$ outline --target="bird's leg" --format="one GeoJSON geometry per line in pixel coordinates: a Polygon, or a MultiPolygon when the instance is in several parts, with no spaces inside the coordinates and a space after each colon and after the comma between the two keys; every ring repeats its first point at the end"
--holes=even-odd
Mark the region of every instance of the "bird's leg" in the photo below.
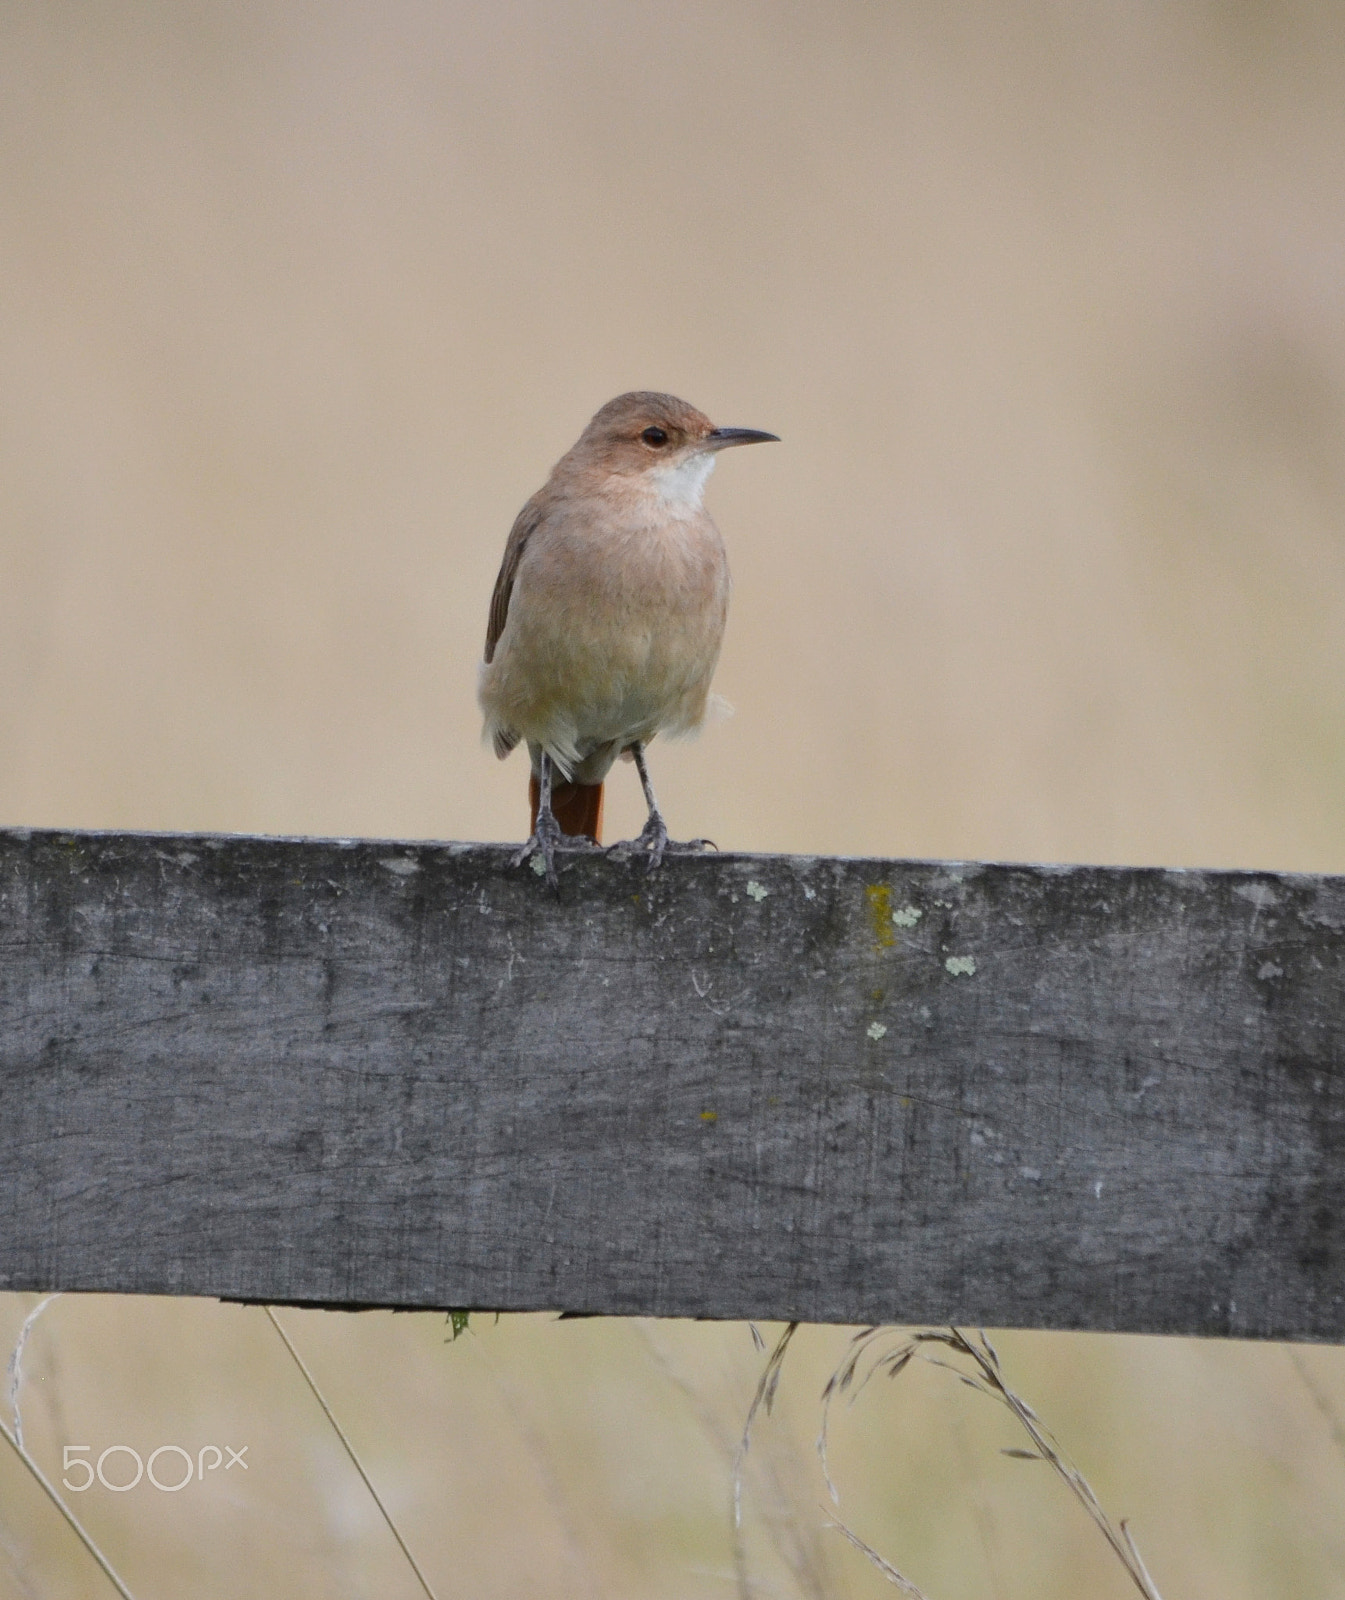
{"type": "Polygon", "coordinates": [[[532,835],[514,859],[513,865],[518,866],[539,851],[545,866],[545,877],[552,889],[559,894],[559,884],[554,855],[564,836],[552,808],[552,763],[549,755],[544,749],[539,756],[539,805],[532,835]]]}
{"type": "Polygon", "coordinates": [[[649,775],[642,742],[634,742],[630,748],[640,779],[648,810],[648,820],[634,843],[637,848],[649,851],[648,868],[651,872],[659,866],[666,852],[694,852],[711,845],[711,841],[700,839],[678,843],[670,840],[666,824],[658,806],[649,775]]]}
{"type": "Polygon", "coordinates": [[[630,746],[631,752],[639,776],[648,810],[648,818],[640,834],[634,842],[637,848],[650,851],[648,866],[651,871],[659,865],[669,842],[669,836],[666,824],[659,809],[648,771],[642,743],[637,741],[630,746]]]}

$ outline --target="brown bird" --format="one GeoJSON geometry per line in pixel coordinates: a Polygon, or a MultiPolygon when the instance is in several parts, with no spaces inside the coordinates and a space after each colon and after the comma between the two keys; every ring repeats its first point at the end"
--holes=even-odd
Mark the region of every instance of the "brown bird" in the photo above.
{"type": "Polygon", "coordinates": [[[554,854],[564,839],[578,849],[600,844],[603,780],[619,755],[635,760],[649,817],[635,844],[655,869],[668,849],[702,847],[672,845],[650,782],[643,749],[656,734],[688,734],[702,724],[726,621],[730,581],[724,544],[702,501],[717,452],[729,446],[776,440],[774,434],[742,428],[717,428],[699,410],[668,394],[632,391],[603,405],[514,522],[493,594],[478,693],[487,735],[501,760],[522,740],[531,752],[531,836],[518,860],[540,851],[551,886],[558,885],[554,854]]]}

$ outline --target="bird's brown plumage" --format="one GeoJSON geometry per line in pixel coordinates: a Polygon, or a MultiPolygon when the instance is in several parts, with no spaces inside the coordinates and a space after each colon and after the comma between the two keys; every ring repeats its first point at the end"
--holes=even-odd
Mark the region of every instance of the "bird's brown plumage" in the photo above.
{"type": "Polygon", "coordinates": [[[618,756],[658,735],[692,732],[702,722],[723,635],[730,578],[722,540],[701,501],[703,487],[719,448],[773,436],[715,428],[705,415],[672,395],[634,391],[604,405],[514,521],[493,593],[479,688],[487,735],[502,759],[521,741],[529,743],[535,788],[544,751],[557,774],[552,807],[564,832],[599,836],[602,780],[618,756]]]}

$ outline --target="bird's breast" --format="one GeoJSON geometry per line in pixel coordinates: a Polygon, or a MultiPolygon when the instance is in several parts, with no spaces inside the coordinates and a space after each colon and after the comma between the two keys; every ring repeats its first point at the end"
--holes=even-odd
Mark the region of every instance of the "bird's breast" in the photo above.
{"type": "Polygon", "coordinates": [[[658,495],[649,492],[598,499],[573,511],[536,544],[534,569],[526,574],[528,587],[561,600],[567,626],[586,618],[596,628],[623,630],[646,627],[657,631],[719,615],[721,625],[730,582],[722,537],[706,512],[668,514],[658,495]]]}
{"type": "Polygon", "coordinates": [[[641,504],[616,508],[600,503],[575,508],[536,531],[521,560],[496,661],[483,680],[483,696],[499,708],[499,720],[563,755],[609,741],[652,737],[655,731],[687,731],[701,722],[725,627],[730,577],[722,540],[709,516],[662,518],[641,504]]]}

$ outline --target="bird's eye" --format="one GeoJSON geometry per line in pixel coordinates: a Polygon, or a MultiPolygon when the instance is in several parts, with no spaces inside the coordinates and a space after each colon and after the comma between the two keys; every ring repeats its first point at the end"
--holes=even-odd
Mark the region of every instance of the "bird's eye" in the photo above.
{"type": "Polygon", "coordinates": [[[668,436],[665,430],[656,426],[651,426],[643,430],[641,437],[645,443],[653,447],[660,447],[667,443],[668,436]]]}

